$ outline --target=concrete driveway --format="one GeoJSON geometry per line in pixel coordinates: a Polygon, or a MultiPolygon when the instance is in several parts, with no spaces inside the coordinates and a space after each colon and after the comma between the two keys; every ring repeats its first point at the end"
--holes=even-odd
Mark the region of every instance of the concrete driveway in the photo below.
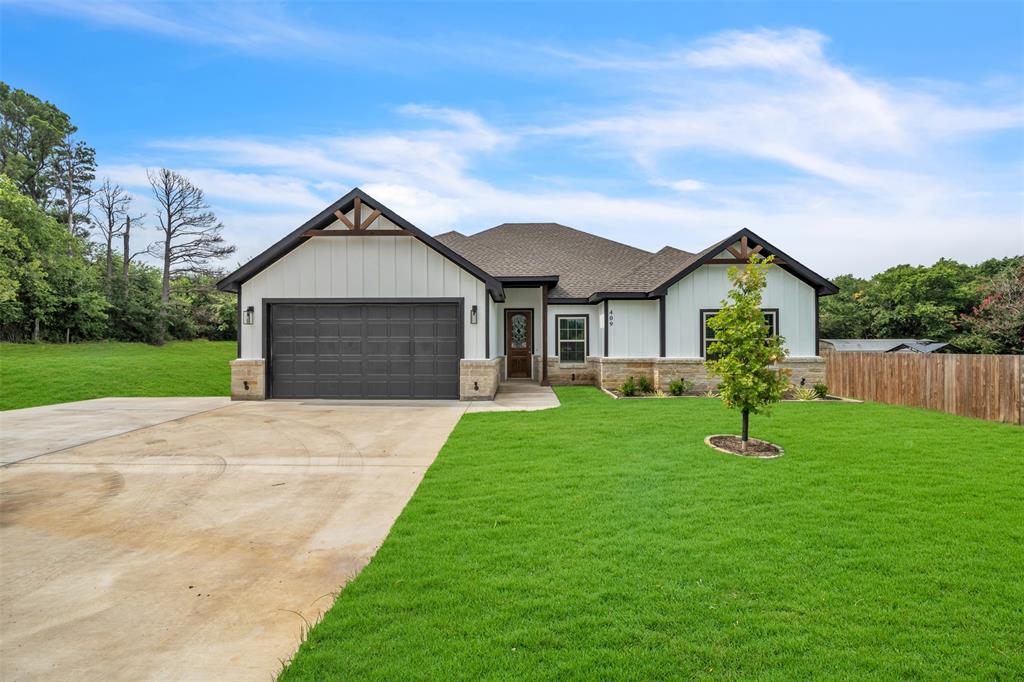
{"type": "Polygon", "coordinates": [[[465,404],[338,405],[271,402],[233,404],[17,462],[0,468],[0,677],[7,679],[142,680],[271,680],[299,644],[306,622],[313,623],[332,604],[335,593],[368,562],[465,409],[465,404]]]}
{"type": "Polygon", "coordinates": [[[104,398],[0,412],[0,464],[7,464],[191,415],[229,405],[231,399],[224,397],[168,397],[164,398],[104,398]]]}

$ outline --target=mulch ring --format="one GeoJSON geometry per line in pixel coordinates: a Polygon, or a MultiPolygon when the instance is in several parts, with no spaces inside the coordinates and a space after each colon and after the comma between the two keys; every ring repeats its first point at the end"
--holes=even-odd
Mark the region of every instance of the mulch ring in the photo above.
{"type": "Polygon", "coordinates": [[[781,457],[784,453],[784,449],[772,443],[748,437],[746,452],[741,450],[742,442],[740,436],[719,434],[706,437],[704,442],[712,448],[725,453],[734,455],[754,458],[771,459],[781,457]]]}

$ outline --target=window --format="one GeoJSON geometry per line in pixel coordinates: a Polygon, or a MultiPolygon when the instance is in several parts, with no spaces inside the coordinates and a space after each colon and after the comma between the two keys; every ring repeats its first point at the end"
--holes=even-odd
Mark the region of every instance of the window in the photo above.
{"type": "MultiPolygon", "coordinates": [[[[715,331],[708,325],[708,321],[720,311],[717,309],[701,310],[701,324],[702,328],[701,343],[701,355],[706,359],[715,359],[715,354],[709,354],[708,349],[711,343],[715,341],[715,331]]],[[[770,336],[774,336],[778,335],[779,329],[779,316],[778,309],[762,309],[762,313],[764,314],[765,322],[768,327],[770,336]]]]}
{"type": "Polygon", "coordinates": [[[582,363],[586,362],[587,346],[587,316],[556,316],[557,338],[557,354],[561,363],[582,363]]]}

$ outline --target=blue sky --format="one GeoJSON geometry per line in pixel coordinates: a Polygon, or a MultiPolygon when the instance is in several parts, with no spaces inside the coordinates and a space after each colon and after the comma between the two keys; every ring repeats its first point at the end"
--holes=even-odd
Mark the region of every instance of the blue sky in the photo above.
{"type": "Polygon", "coordinates": [[[459,4],[97,3],[37,0],[2,2],[0,72],[4,81],[49,100],[66,110],[98,153],[100,172],[134,191],[143,210],[150,210],[144,169],[164,165],[182,171],[202,187],[240,252],[226,266],[248,259],[356,184],[431,233],[457,229],[468,234],[504,221],[554,220],[652,250],[667,244],[696,251],[741,227],[748,227],[823,274],[869,274],[900,262],[929,263],[944,255],[970,262],[1024,251],[1024,3],[610,4],[459,4]]]}

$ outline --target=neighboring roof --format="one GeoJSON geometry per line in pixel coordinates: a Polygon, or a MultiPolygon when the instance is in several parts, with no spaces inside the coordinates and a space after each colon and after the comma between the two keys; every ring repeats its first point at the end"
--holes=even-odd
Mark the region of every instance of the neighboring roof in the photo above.
{"type": "Polygon", "coordinates": [[[342,197],[260,254],[219,281],[216,286],[223,291],[238,292],[243,283],[309,239],[304,233],[310,230],[322,229],[336,221],[335,211],[346,213],[352,210],[357,197],[369,208],[381,211],[383,216],[399,227],[411,233],[417,239],[480,279],[496,299],[504,300],[503,290],[499,282],[479,267],[392,211],[357,187],[342,197]]]}
{"type": "Polygon", "coordinates": [[[958,353],[963,351],[949,342],[936,342],[925,339],[917,341],[909,340],[889,352],[912,352],[925,353],[948,352],[958,353]]]}
{"type": "Polygon", "coordinates": [[[835,350],[841,352],[912,352],[931,353],[946,350],[960,350],[948,342],[938,342],[928,339],[914,339],[910,338],[896,339],[828,339],[822,338],[821,342],[831,344],[835,350]]]}

